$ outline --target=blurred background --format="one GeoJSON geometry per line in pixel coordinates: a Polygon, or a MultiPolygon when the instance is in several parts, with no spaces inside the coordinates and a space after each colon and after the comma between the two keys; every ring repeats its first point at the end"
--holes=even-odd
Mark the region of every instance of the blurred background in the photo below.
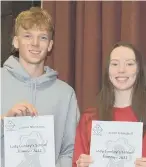
{"type": "Polygon", "coordinates": [[[54,46],[53,50],[45,63],[59,72],[59,78],[71,85],[76,91],[78,101],[81,112],[87,108],[96,106],[96,96],[102,85],[102,75],[103,75],[105,59],[109,54],[113,45],[117,42],[121,40],[129,42],[135,45],[146,58],[146,1],[45,1],[1,1],[1,65],[9,57],[12,43],[12,36],[14,20],[19,12],[28,9],[32,6],[40,6],[48,11],[52,16],[55,27],[54,46]]]}

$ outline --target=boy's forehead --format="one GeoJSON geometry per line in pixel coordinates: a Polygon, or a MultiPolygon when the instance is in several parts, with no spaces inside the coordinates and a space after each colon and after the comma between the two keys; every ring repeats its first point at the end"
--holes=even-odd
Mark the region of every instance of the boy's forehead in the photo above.
{"type": "Polygon", "coordinates": [[[20,26],[18,30],[19,35],[21,33],[29,32],[32,33],[38,33],[49,34],[49,32],[44,28],[45,29],[41,28],[40,28],[36,26],[31,27],[33,28],[28,28],[26,29],[21,26],[20,26]]]}

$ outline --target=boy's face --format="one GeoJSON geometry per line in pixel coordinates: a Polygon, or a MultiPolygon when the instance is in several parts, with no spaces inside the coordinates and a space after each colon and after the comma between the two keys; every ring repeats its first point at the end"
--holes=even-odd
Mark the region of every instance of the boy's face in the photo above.
{"type": "Polygon", "coordinates": [[[51,51],[53,43],[53,41],[49,39],[49,33],[45,30],[40,30],[36,28],[31,29],[27,30],[26,30],[21,27],[20,26],[18,32],[17,36],[15,36],[13,41],[14,47],[18,49],[19,51],[19,57],[25,61],[26,63],[33,64],[39,64],[45,61],[46,55],[47,57],[47,52],[51,51]]]}

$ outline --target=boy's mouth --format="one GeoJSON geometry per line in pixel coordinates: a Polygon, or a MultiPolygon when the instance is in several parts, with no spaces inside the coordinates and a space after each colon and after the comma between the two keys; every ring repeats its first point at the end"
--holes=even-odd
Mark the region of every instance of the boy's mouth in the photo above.
{"type": "Polygon", "coordinates": [[[30,53],[35,54],[40,54],[41,52],[41,51],[29,50],[30,53]]]}

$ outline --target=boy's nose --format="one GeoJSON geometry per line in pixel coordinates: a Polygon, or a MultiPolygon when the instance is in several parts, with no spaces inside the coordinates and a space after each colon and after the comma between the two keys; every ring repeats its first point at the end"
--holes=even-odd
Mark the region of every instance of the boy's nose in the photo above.
{"type": "Polygon", "coordinates": [[[39,41],[38,38],[33,38],[32,41],[32,45],[34,46],[38,46],[39,45],[39,41]]]}

